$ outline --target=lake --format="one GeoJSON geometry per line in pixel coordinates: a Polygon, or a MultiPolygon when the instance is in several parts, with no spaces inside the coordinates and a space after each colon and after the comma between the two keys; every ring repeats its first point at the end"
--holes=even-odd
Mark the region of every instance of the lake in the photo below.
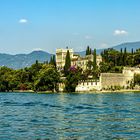
{"type": "Polygon", "coordinates": [[[140,140],[140,93],[131,93],[127,94],[119,93],[109,94],[111,93],[103,94],[44,94],[22,93],[0,93],[0,140],[37,140],[35,139],[42,140],[93,140],[91,139],[100,140],[136,140],[140,140]]]}

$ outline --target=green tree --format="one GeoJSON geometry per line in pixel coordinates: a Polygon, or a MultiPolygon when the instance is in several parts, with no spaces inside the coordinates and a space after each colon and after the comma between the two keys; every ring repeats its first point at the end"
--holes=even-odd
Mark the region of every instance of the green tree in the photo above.
{"type": "Polygon", "coordinates": [[[110,69],[110,65],[109,64],[105,62],[101,62],[100,65],[100,71],[101,73],[105,73],[109,71],[110,69]]]}
{"type": "Polygon", "coordinates": [[[93,56],[93,68],[95,71],[97,66],[96,57],[97,57],[96,54],[96,49],[94,49],[93,56]]]}
{"type": "Polygon", "coordinates": [[[67,50],[65,61],[64,71],[65,75],[65,77],[68,73],[71,66],[71,60],[69,50],[67,50]]]}
{"type": "Polygon", "coordinates": [[[54,65],[56,68],[56,60],[55,55],[52,55],[50,60],[49,64],[54,65]]]}
{"type": "Polygon", "coordinates": [[[124,61],[123,66],[125,66],[127,65],[126,61],[127,63],[127,49],[125,47],[124,51],[123,60],[123,63],[124,61]]]}
{"type": "Polygon", "coordinates": [[[50,90],[54,92],[54,91],[58,91],[58,84],[60,80],[60,76],[55,67],[51,65],[44,64],[42,67],[42,68],[39,72],[37,77],[36,78],[34,85],[34,90],[37,91],[46,91],[50,90]]]}
{"type": "Polygon", "coordinates": [[[75,92],[76,87],[78,84],[79,80],[81,80],[81,69],[77,68],[79,69],[74,68],[76,67],[72,67],[71,66],[70,71],[66,78],[65,83],[65,91],[68,92],[75,92]]]}
{"type": "MultiPolygon", "coordinates": [[[[6,67],[1,67],[0,70],[0,91],[4,91],[3,92],[7,91],[8,93],[8,91],[13,89],[11,89],[13,81],[14,80],[12,80],[14,76],[14,70],[6,67]]],[[[15,80],[14,83],[16,82],[15,80]]]]}
{"type": "Polygon", "coordinates": [[[87,45],[86,54],[87,55],[93,54],[92,53],[92,49],[88,46],[87,45]]]}

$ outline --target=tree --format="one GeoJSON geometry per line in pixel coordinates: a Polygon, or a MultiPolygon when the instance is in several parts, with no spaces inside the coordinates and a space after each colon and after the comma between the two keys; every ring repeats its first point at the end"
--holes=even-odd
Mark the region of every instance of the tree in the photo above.
{"type": "Polygon", "coordinates": [[[125,67],[127,65],[126,60],[127,62],[126,58],[127,60],[127,49],[125,47],[124,51],[123,60],[124,63],[123,64],[125,67]]]}
{"type": "Polygon", "coordinates": [[[86,54],[87,55],[93,54],[92,53],[92,49],[88,46],[87,45],[86,54]]]}
{"type": "Polygon", "coordinates": [[[55,67],[51,65],[47,64],[44,64],[42,68],[39,72],[34,84],[34,90],[37,91],[45,91],[50,90],[54,92],[54,91],[58,91],[58,83],[60,80],[60,76],[55,67]]]}
{"type": "Polygon", "coordinates": [[[123,64],[123,53],[122,48],[121,48],[119,56],[119,66],[122,66],[123,64]]]}
{"type": "Polygon", "coordinates": [[[93,69],[96,70],[97,63],[96,60],[96,49],[94,49],[93,56],[93,69]]]}
{"type": "Polygon", "coordinates": [[[134,52],[133,47],[131,50],[131,53],[133,56],[134,52]]]}
{"type": "Polygon", "coordinates": [[[64,72],[66,77],[67,73],[68,75],[69,69],[71,66],[71,60],[69,50],[67,50],[65,61],[64,72]]]}
{"type": "Polygon", "coordinates": [[[110,69],[110,65],[109,64],[105,62],[101,62],[100,65],[100,72],[105,73],[109,71],[110,69]]]}
{"type": "Polygon", "coordinates": [[[14,70],[6,67],[1,67],[0,70],[0,91],[4,91],[3,92],[7,91],[8,93],[8,91],[13,89],[11,89],[12,87],[12,85],[16,83],[16,80],[13,81],[14,74],[14,70]]]}
{"type": "Polygon", "coordinates": [[[52,55],[50,60],[49,64],[54,65],[56,68],[56,62],[55,55],[52,55]]]}
{"type": "Polygon", "coordinates": [[[72,68],[71,66],[69,73],[66,78],[65,83],[65,91],[68,92],[75,92],[76,87],[78,84],[79,80],[81,80],[81,69],[78,68],[77,70],[74,66],[72,68]]]}

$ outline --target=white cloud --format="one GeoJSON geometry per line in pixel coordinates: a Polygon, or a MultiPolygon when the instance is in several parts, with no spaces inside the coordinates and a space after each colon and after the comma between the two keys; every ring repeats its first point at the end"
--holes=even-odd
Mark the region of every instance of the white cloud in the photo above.
{"type": "Polygon", "coordinates": [[[23,23],[24,24],[28,22],[28,20],[23,18],[24,19],[21,19],[20,18],[19,23],[23,23]]]}
{"type": "Polygon", "coordinates": [[[126,35],[128,34],[128,32],[124,30],[115,30],[114,33],[115,36],[126,35]]]}
{"type": "Polygon", "coordinates": [[[92,36],[87,35],[86,34],[85,39],[89,40],[92,39],[92,36]]]}

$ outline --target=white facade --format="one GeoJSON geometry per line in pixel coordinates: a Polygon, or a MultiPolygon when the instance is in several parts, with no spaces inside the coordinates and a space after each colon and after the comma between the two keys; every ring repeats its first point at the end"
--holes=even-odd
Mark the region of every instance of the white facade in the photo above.
{"type": "Polygon", "coordinates": [[[99,81],[95,82],[96,81],[85,81],[83,82],[79,82],[76,88],[76,92],[84,92],[88,91],[88,92],[97,90],[98,91],[102,90],[101,89],[101,86],[99,81]]]}

